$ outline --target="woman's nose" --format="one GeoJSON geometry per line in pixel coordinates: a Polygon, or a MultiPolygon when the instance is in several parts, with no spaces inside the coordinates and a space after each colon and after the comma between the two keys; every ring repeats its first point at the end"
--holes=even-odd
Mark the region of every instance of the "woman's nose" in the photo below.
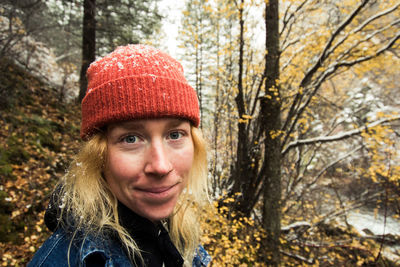
{"type": "Polygon", "coordinates": [[[172,165],[170,161],[170,158],[168,154],[168,151],[166,151],[163,145],[162,141],[155,141],[150,144],[149,150],[146,156],[147,157],[145,166],[144,171],[147,174],[162,177],[166,175],[172,171],[172,165]]]}

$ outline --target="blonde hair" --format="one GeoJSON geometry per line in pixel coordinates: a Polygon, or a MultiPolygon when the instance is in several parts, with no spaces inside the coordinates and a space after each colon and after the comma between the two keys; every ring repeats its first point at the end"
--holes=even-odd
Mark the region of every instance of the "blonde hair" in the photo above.
{"type": "MultiPolygon", "coordinates": [[[[120,223],[118,217],[118,200],[112,192],[102,175],[107,151],[107,141],[104,133],[98,133],[86,142],[72,163],[69,170],[59,184],[60,191],[59,204],[61,208],[61,216],[74,217],[75,233],[82,230],[87,234],[99,234],[106,230],[114,230],[118,235],[127,252],[133,264],[136,255],[142,261],[139,249],[135,242],[130,236],[127,231],[120,223]]],[[[208,203],[207,180],[207,167],[206,146],[200,130],[192,126],[191,131],[194,148],[194,155],[193,164],[189,174],[187,185],[178,202],[173,213],[170,217],[168,226],[171,239],[185,260],[185,265],[190,265],[199,242],[201,232],[199,224],[199,212],[208,203]]]]}

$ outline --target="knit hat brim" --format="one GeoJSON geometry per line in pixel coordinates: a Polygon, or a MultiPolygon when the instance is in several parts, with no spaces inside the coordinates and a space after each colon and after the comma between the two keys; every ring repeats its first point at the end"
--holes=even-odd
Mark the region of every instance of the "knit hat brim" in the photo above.
{"type": "Polygon", "coordinates": [[[200,122],[199,115],[199,107],[196,93],[188,84],[169,78],[147,75],[135,76],[125,77],[107,82],[91,90],[85,97],[82,102],[82,117],[92,119],[82,121],[80,137],[85,140],[94,133],[110,122],[124,121],[134,119],[145,119],[167,117],[183,118],[192,122],[194,126],[198,127],[200,122]]]}

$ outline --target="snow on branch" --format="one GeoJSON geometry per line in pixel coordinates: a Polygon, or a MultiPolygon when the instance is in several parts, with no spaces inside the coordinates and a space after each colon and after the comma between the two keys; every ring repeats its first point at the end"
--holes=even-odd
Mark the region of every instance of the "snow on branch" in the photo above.
{"type": "MultiPolygon", "coordinates": [[[[400,4],[398,4],[388,9],[369,18],[357,27],[343,36],[336,44],[327,51],[327,55],[331,54],[353,34],[359,32],[367,26],[376,20],[395,11],[400,5],[400,4]]],[[[373,33],[368,35],[369,36],[365,39],[356,43],[353,47],[353,48],[359,44],[371,38],[377,34],[387,28],[385,27],[380,29],[379,29],[373,33]]],[[[388,27],[390,27],[397,24],[399,22],[395,22],[393,23],[388,25],[388,27]]]]}
{"type": "Polygon", "coordinates": [[[353,20],[361,10],[369,1],[370,0],[363,0],[353,11],[338,27],[333,33],[330,38],[327,42],[318,59],[315,63],[307,72],[300,84],[300,87],[306,87],[311,79],[311,78],[317,71],[323,63],[329,54],[329,49],[331,48],[334,41],[340,34],[353,20]]]}
{"type": "Polygon", "coordinates": [[[393,12],[398,8],[400,7],[400,3],[399,3],[394,6],[390,8],[372,16],[366,20],[356,28],[353,32],[358,32],[360,31],[372,22],[380,18],[393,12]]]}
{"type": "Polygon", "coordinates": [[[312,226],[311,223],[310,223],[306,221],[300,221],[296,222],[286,226],[282,226],[281,228],[281,232],[283,233],[287,233],[291,231],[291,230],[295,231],[300,228],[307,229],[311,227],[312,226]]]}
{"type": "Polygon", "coordinates": [[[366,57],[361,57],[352,61],[346,61],[340,62],[336,64],[335,68],[344,67],[349,67],[362,62],[367,61],[378,56],[383,53],[387,50],[391,48],[396,42],[396,41],[400,39],[400,31],[387,43],[388,44],[377,51],[377,52],[371,55],[365,56],[366,57]]]}
{"type": "Polygon", "coordinates": [[[341,133],[336,135],[328,136],[322,136],[306,139],[300,140],[296,140],[292,142],[291,142],[283,149],[282,154],[286,154],[290,149],[303,145],[307,145],[319,143],[323,143],[339,141],[358,135],[359,135],[364,131],[366,130],[382,124],[398,120],[400,120],[400,115],[389,118],[387,118],[376,121],[372,123],[367,124],[359,128],[344,132],[341,133]]]}
{"type": "MultiPolygon", "coordinates": [[[[325,45],[319,56],[318,60],[315,61],[314,65],[312,65],[310,69],[308,69],[300,83],[300,88],[304,88],[308,87],[311,82],[313,77],[329,56],[332,51],[330,51],[335,41],[342,32],[354,19],[361,11],[364,7],[370,0],[365,0],[360,2],[360,3],[353,11],[337,28],[333,33],[325,45]]],[[[286,119],[282,128],[283,130],[288,129],[287,131],[288,133],[292,132],[300,116],[304,109],[302,108],[307,106],[310,101],[311,97],[316,93],[319,87],[317,86],[310,95],[310,98],[306,102],[306,104],[301,107],[301,103],[303,99],[303,95],[299,93],[296,94],[295,98],[292,103],[286,119]],[[300,109],[300,113],[295,111],[300,109]]],[[[326,78],[330,74],[336,71],[340,65],[328,68],[328,72],[324,72],[326,78]]],[[[288,134],[282,144],[285,144],[288,140],[289,136],[288,134]]]]}
{"type": "Polygon", "coordinates": [[[282,28],[279,34],[282,38],[283,37],[283,33],[286,31],[285,37],[281,39],[283,39],[282,43],[282,47],[285,47],[281,50],[283,51],[292,44],[287,44],[292,28],[300,14],[302,9],[304,8],[309,0],[305,0],[297,6],[293,12],[289,15],[290,10],[292,6],[291,2],[286,9],[285,14],[283,18],[283,23],[282,28]]]}

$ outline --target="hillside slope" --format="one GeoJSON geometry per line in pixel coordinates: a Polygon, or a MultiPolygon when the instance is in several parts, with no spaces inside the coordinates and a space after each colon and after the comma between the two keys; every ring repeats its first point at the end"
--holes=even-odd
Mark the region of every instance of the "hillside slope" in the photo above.
{"type": "Polygon", "coordinates": [[[0,251],[2,266],[24,266],[29,260],[37,248],[49,234],[43,222],[43,217],[48,198],[54,185],[65,172],[68,165],[79,146],[79,128],[80,116],[79,105],[60,102],[57,90],[42,83],[32,76],[9,62],[0,61],[0,194],[0,251]]]}

